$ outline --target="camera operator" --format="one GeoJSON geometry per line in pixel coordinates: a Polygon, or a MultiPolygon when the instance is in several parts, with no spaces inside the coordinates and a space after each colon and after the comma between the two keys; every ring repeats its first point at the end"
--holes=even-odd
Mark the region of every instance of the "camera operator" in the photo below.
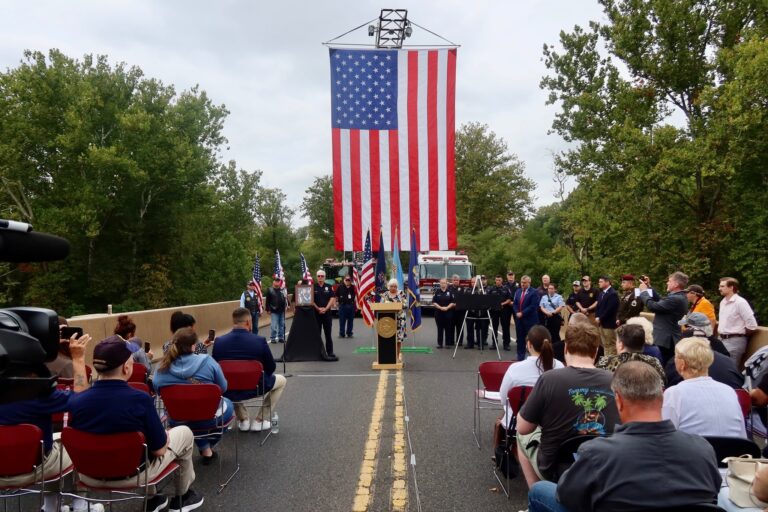
{"type": "MultiPolygon", "coordinates": [[[[58,434],[54,435],[51,414],[68,411],[68,400],[70,395],[68,391],[54,390],[48,397],[18,401],[0,405],[0,425],[32,424],[42,429],[45,458],[42,463],[43,474],[46,479],[58,472],[60,463],[65,467],[72,463],[60,441],[58,434]]],[[[78,393],[89,388],[85,366],[85,350],[91,339],[90,335],[84,334],[79,337],[75,334],[68,340],[73,372],[73,392],[78,393]]],[[[5,377],[20,377],[29,378],[50,376],[46,366],[34,367],[19,366],[8,371],[5,377]]],[[[0,477],[0,486],[24,486],[32,483],[40,476],[33,473],[11,477],[0,477]]],[[[56,510],[56,494],[46,494],[43,510],[49,512],[56,510]]],[[[74,510],[85,510],[85,501],[81,500],[83,504],[75,503],[74,510]]]]}
{"type": "Polygon", "coordinates": [[[655,314],[653,321],[653,333],[654,343],[661,351],[665,363],[674,357],[674,347],[681,338],[681,331],[678,322],[688,312],[688,301],[684,292],[689,280],[688,276],[678,270],[669,275],[666,285],[668,295],[662,298],[651,287],[650,280],[647,275],[642,276],[639,288],[641,292],[639,297],[649,311],[655,314]]]}

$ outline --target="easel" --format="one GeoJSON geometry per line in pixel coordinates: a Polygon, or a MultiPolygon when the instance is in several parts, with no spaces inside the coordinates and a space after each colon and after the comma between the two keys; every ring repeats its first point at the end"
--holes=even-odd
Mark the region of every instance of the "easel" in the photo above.
{"type": "MultiPolygon", "coordinates": [[[[485,292],[480,275],[475,277],[475,282],[470,295],[485,295],[485,292]]],[[[466,328],[466,321],[471,309],[467,309],[464,314],[461,328],[456,339],[460,339],[466,328]]],[[[490,309],[484,309],[485,317],[481,316],[477,317],[468,317],[473,320],[483,320],[487,319],[490,328],[492,324],[490,313],[490,309]]],[[[501,357],[498,345],[497,334],[494,330],[490,329],[492,338],[496,350],[498,359],[501,360],[501,357]]],[[[455,358],[459,346],[456,342],[452,358],[455,358]]],[[[480,350],[483,351],[483,340],[477,340],[480,346],[480,350]]]]}

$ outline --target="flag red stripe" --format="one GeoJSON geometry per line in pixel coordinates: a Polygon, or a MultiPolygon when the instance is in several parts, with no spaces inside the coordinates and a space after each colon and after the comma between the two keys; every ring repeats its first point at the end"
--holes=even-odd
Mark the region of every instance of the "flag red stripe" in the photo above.
{"type": "MultiPolygon", "coordinates": [[[[394,233],[395,226],[398,226],[400,222],[400,201],[399,178],[399,169],[400,165],[399,158],[399,153],[398,130],[391,130],[389,133],[389,157],[390,161],[389,170],[390,175],[389,179],[390,185],[390,231],[392,237],[394,233]]],[[[379,236],[375,238],[376,243],[378,244],[379,236]]],[[[378,252],[378,246],[373,250],[378,252]]]]}
{"type": "Polygon", "coordinates": [[[340,128],[333,128],[332,133],[333,171],[333,180],[334,184],[333,191],[333,203],[338,210],[334,216],[334,230],[335,248],[338,250],[344,250],[343,221],[344,215],[342,203],[341,154],[340,128]]]}
{"type": "Polygon", "coordinates": [[[438,214],[442,206],[438,204],[438,168],[437,99],[438,65],[437,51],[429,51],[428,56],[427,110],[428,164],[429,186],[429,233],[430,247],[439,247],[438,214]]]}
{"type": "MultiPolygon", "coordinates": [[[[378,227],[381,222],[380,176],[380,160],[379,133],[378,129],[369,131],[369,150],[370,172],[370,193],[371,225],[378,227]]],[[[371,228],[371,226],[364,226],[365,230],[371,228]]],[[[360,250],[365,250],[362,246],[360,250]]]]}
{"type": "Polygon", "coordinates": [[[447,59],[447,68],[446,129],[447,134],[446,149],[447,153],[446,157],[447,183],[447,219],[448,241],[449,248],[457,247],[456,220],[455,171],[455,84],[456,62],[456,49],[448,50],[447,59]]]}
{"type": "Polygon", "coordinates": [[[350,157],[351,179],[352,221],[352,235],[353,246],[352,250],[361,250],[361,240],[362,236],[361,221],[362,215],[361,211],[362,203],[361,198],[360,155],[360,134],[359,130],[350,130],[350,157]]]}
{"type": "Polygon", "coordinates": [[[412,50],[408,55],[408,99],[407,107],[408,123],[408,150],[409,160],[408,164],[409,178],[409,199],[410,219],[404,219],[398,226],[404,225],[408,233],[408,224],[410,220],[410,227],[415,228],[418,234],[420,230],[419,190],[420,188],[418,166],[418,141],[419,137],[418,128],[418,52],[412,50]]]}

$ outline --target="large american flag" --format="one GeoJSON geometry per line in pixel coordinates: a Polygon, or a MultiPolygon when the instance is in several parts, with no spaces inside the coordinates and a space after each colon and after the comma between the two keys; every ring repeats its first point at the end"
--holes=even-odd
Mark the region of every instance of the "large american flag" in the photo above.
{"type": "Polygon", "coordinates": [[[375,263],[372,255],[370,230],[368,230],[365,241],[362,271],[359,275],[355,266],[353,274],[357,291],[357,305],[361,312],[362,318],[369,327],[373,325],[374,317],[368,297],[375,290],[375,273],[374,271],[375,263]]]}
{"type": "Polygon", "coordinates": [[[399,226],[400,248],[410,250],[409,232],[416,230],[421,250],[442,250],[456,247],[455,184],[455,83],[456,49],[404,50],[381,49],[365,50],[331,49],[332,127],[334,204],[339,205],[335,210],[335,246],[337,250],[361,250],[366,229],[373,229],[374,240],[382,229],[386,247],[392,246],[395,228],[399,226]]]}
{"type": "Polygon", "coordinates": [[[313,285],[313,280],[312,275],[309,269],[304,256],[303,253],[300,253],[300,262],[302,278],[304,280],[306,280],[309,285],[313,285]]]}
{"type": "Polygon", "coordinates": [[[260,312],[262,309],[263,299],[262,295],[261,284],[262,273],[261,272],[260,259],[258,255],[256,255],[254,265],[252,271],[252,281],[255,285],[256,291],[255,290],[260,312]]]}

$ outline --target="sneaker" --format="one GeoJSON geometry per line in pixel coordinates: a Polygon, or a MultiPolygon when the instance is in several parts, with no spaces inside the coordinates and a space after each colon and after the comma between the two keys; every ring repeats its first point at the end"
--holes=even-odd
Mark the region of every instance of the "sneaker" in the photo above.
{"type": "Polygon", "coordinates": [[[280,339],[279,338],[278,343],[285,343],[285,340],[284,339],[280,339]]]}
{"type": "Polygon", "coordinates": [[[204,501],[204,497],[198,494],[191,488],[182,496],[175,496],[171,501],[169,512],[188,512],[201,507],[204,501]]]}
{"type": "Polygon", "coordinates": [[[105,508],[103,504],[99,503],[91,503],[89,509],[87,506],[82,508],[72,508],[72,512],[84,512],[88,511],[93,512],[105,512],[105,508]]]}
{"type": "Polygon", "coordinates": [[[250,431],[250,428],[251,424],[250,419],[245,419],[247,420],[238,421],[238,427],[241,432],[245,432],[250,431]]]}
{"type": "Polygon", "coordinates": [[[148,499],[146,506],[145,512],[159,512],[169,505],[169,498],[162,494],[156,494],[156,495],[148,499]]]}
{"type": "Polygon", "coordinates": [[[266,431],[271,429],[271,422],[268,420],[257,421],[259,420],[253,420],[251,424],[250,430],[255,432],[266,431]]]}
{"type": "Polygon", "coordinates": [[[270,342],[272,344],[274,344],[278,342],[274,339],[271,339],[270,342]]]}

